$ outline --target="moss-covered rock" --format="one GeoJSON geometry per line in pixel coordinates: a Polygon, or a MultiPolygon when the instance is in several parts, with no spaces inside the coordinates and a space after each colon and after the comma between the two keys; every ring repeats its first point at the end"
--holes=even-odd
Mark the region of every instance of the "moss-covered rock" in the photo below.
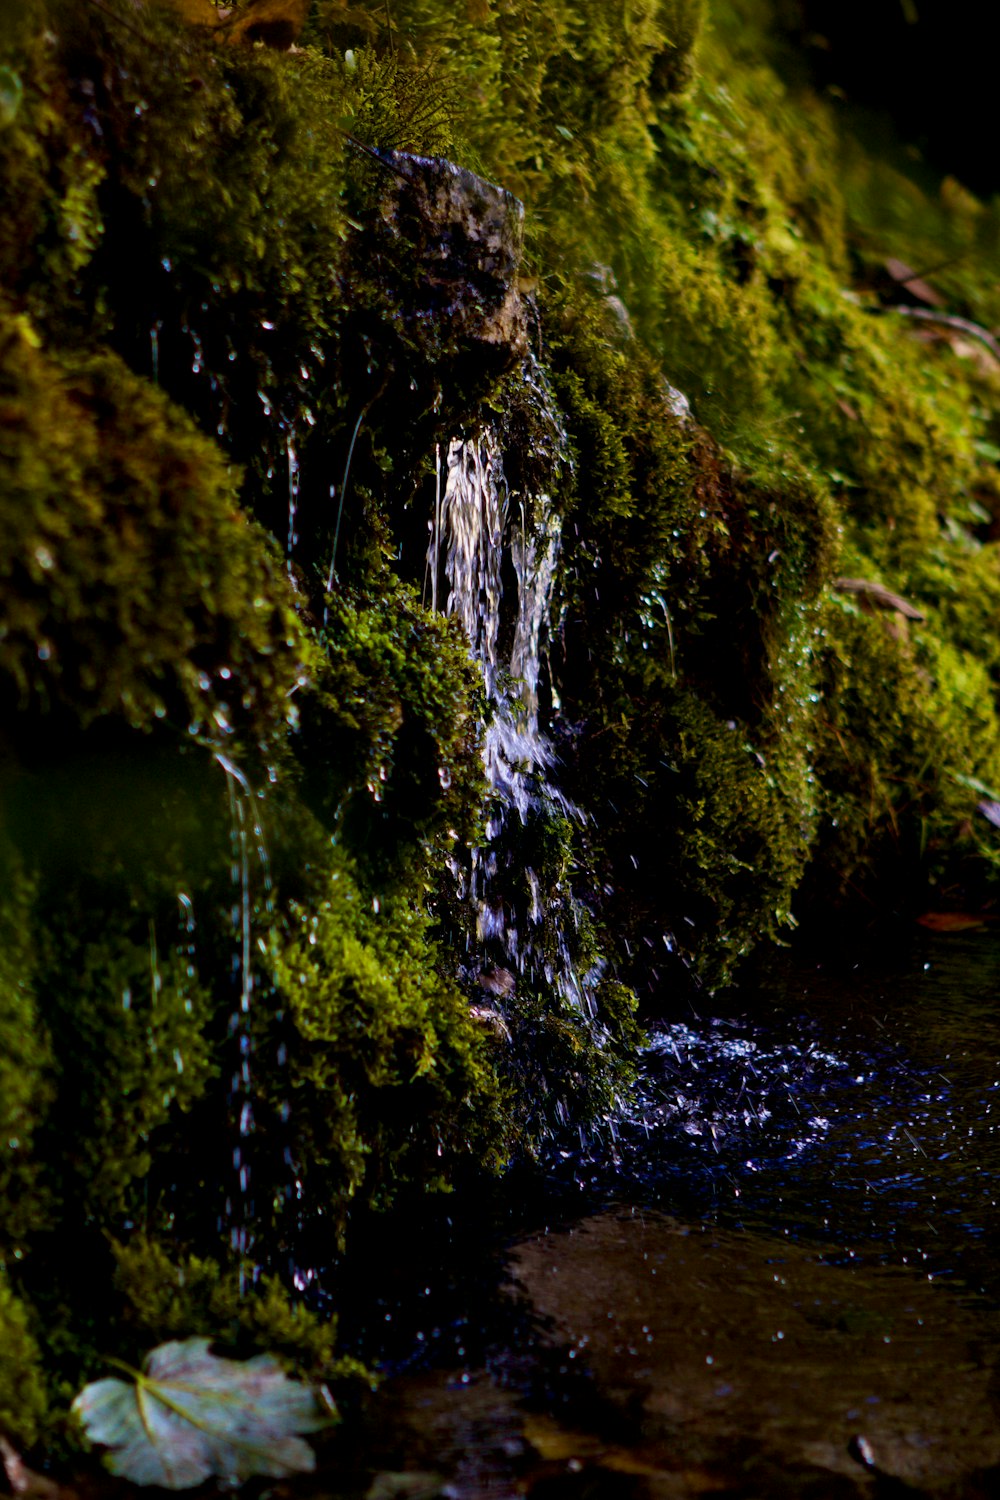
{"type": "Polygon", "coordinates": [[[428,920],[411,898],[364,899],[346,867],[338,861],[330,871],[328,895],[312,912],[292,911],[300,924],[276,957],[276,977],[289,1001],[289,1106],[294,1123],[304,1194],[329,1207],[352,1198],[364,1182],[369,1196],[388,1202],[402,1183],[439,1181],[441,1162],[488,1143],[487,1149],[503,1154],[503,1140],[495,1138],[497,1099],[478,1030],[460,993],[439,970],[440,960],[428,935],[428,920]]]}
{"type": "MultiPolygon", "coordinates": [[[[598,3],[401,0],[372,12],[334,0],[235,9],[152,0],[129,7],[33,0],[3,32],[0,252],[0,1210],[0,1311],[14,1382],[0,1385],[0,1428],[27,1444],[40,1432],[43,1380],[58,1406],[113,1345],[202,1332],[329,1371],[335,1330],[297,1308],[296,1274],[335,1265],[356,1208],[449,1182],[460,1164],[496,1168],[564,1124],[612,1117],[637,1047],[632,984],[663,1005],[668,976],[720,982],[754,943],[857,897],[913,906],[946,884],[956,899],[995,899],[995,832],[976,806],[1000,785],[997,369],[985,334],[974,357],[958,325],[900,315],[884,280],[886,256],[946,261],[940,295],[980,336],[1000,320],[993,272],[997,216],[954,183],[928,193],[852,139],[791,60],[764,0],[647,0],[620,13],[598,3]],[[528,686],[498,678],[490,704],[459,628],[419,592],[449,444],[491,431],[518,529],[549,519],[558,549],[554,615],[538,632],[544,667],[528,686]],[[530,696],[559,757],[525,757],[518,809],[486,781],[481,750],[491,714],[509,713],[530,696]],[[910,601],[912,626],[865,611],[877,588],[910,601]]],[[[511,604],[517,575],[507,532],[497,572],[511,604]]]]}

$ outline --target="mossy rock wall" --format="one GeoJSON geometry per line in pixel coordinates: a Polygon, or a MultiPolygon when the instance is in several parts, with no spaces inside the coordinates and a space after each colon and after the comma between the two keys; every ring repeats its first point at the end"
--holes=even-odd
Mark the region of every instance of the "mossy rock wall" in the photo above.
{"type": "Polygon", "coordinates": [[[999,801],[1000,363],[984,341],[898,312],[887,259],[946,264],[934,282],[945,307],[982,332],[1000,323],[991,256],[1000,219],[953,182],[937,191],[867,150],[804,81],[763,0],[508,4],[400,0],[373,11],[328,0],[256,35],[249,10],[218,27],[204,7],[35,0],[5,29],[0,71],[0,1107],[0,1319],[7,1353],[0,1430],[22,1445],[56,1434],[56,1415],[108,1350],[135,1360],[156,1339],[204,1331],[242,1349],[269,1346],[313,1372],[333,1368],[336,1330],[291,1295],[297,1269],[323,1267],[332,1291],[352,1212],[535,1152],[560,1124],[607,1120],[635,1059],[634,989],[661,1008],[690,983],[722,983],[755,944],[858,901],[912,914],[929,900],[994,901],[997,832],[978,805],[999,801]],[[512,888],[530,865],[545,911],[538,970],[551,969],[563,931],[596,1014],[542,975],[494,1006],[476,985],[485,961],[457,887],[494,811],[480,753],[489,707],[460,629],[420,594],[440,453],[489,424],[526,517],[551,506],[563,538],[540,700],[574,818],[552,801],[510,828],[504,868],[512,888]],[[525,219],[490,285],[427,275],[427,199],[405,199],[400,152],[448,156],[524,200],[525,219]],[[844,578],[900,594],[922,621],[878,613],[844,578]],[[494,304],[511,313],[506,343],[487,323],[494,304]]]}

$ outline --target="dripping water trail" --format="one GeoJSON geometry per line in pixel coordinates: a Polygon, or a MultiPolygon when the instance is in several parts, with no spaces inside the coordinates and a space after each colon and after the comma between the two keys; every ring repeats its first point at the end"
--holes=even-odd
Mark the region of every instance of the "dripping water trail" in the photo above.
{"type": "MultiPolygon", "coordinates": [[[[364,420],[381,391],[364,405],[358,415],[351,437],[344,468],[340,489],[340,493],[326,586],[327,593],[332,592],[334,581],[337,575],[335,567],[345,499],[355,448],[364,420]]],[[[335,496],[332,485],[330,494],[331,502],[335,496]]]]}
{"type": "Polygon", "coordinates": [[[297,449],[297,438],[294,426],[290,426],[287,431],[285,441],[288,470],[288,524],[286,550],[286,562],[288,577],[292,576],[293,569],[292,560],[293,551],[299,540],[296,528],[300,493],[300,467],[297,449]]]}
{"type": "MultiPolygon", "coordinates": [[[[175,954],[184,977],[183,982],[187,988],[193,985],[197,974],[196,922],[193,902],[190,896],[182,890],[177,892],[178,909],[178,937],[175,947],[175,954]]],[[[180,1049],[174,1049],[173,1059],[178,1075],[184,1073],[184,1059],[180,1049]]],[[[185,997],[185,1008],[189,1013],[191,1009],[190,993],[185,997]]]]}
{"type": "Polygon", "coordinates": [[[241,1295],[245,1290],[247,1272],[256,1274],[250,1258],[254,1243],[254,1202],[252,1194],[251,1144],[254,1122],[252,1003],[256,987],[252,959],[254,908],[251,880],[251,838],[254,844],[268,916],[272,910],[270,864],[257,807],[257,799],[245,774],[227,755],[216,749],[215,758],[226,776],[230,810],[231,878],[236,896],[230,916],[237,941],[233,957],[233,977],[238,996],[237,1007],[230,1016],[229,1033],[235,1045],[235,1066],[230,1078],[229,1101],[230,1120],[235,1122],[235,1142],[232,1159],[234,1182],[225,1204],[225,1217],[229,1226],[231,1246],[239,1257],[241,1295]]]}
{"type": "Polygon", "coordinates": [[[435,496],[434,513],[429,525],[429,542],[425,570],[422,603],[426,608],[427,602],[427,585],[429,576],[431,593],[430,606],[432,613],[437,613],[440,566],[440,549],[442,529],[442,508],[443,502],[441,452],[440,444],[435,444],[435,496]]]}

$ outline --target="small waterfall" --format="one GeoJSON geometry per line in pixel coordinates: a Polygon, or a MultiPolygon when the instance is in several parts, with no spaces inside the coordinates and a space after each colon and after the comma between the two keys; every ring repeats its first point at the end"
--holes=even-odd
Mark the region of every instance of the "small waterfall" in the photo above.
{"type": "MultiPolygon", "coordinates": [[[[512,492],[504,471],[502,436],[490,425],[477,435],[449,443],[442,498],[439,482],[427,561],[434,599],[442,556],[448,587],[446,610],[460,618],[481,671],[492,712],[485,729],[483,755],[491,795],[486,845],[472,851],[469,870],[453,865],[462,896],[472,905],[477,952],[469,954],[468,973],[484,993],[478,1012],[505,1031],[516,1022],[518,997],[547,994],[556,1008],[566,1005],[599,1046],[605,1038],[596,1016],[595,992],[601,966],[582,972],[578,958],[580,905],[572,895],[564,872],[534,864],[523,852],[546,842],[532,835],[541,827],[584,819],[556,783],[556,755],[540,724],[539,689],[543,656],[548,643],[561,526],[550,495],[512,492]],[[505,575],[516,580],[516,611],[504,592],[505,575]]],[[[565,461],[565,438],[538,371],[532,371],[535,396],[545,398],[544,417],[553,437],[547,467],[554,478],[565,461]]],[[[568,1117],[563,1099],[554,1106],[560,1120],[568,1117]]]]}
{"type": "Polygon", "coordinates": [[[445,493],[439,510],[441,533],[433,542],[433,569],[437,572],[441,534],[447,538],[446,572],[450,587],[446,611],[459,617],[468,637],[473,654],[481,665],[487,694],[491,701],[497,698],[498,670],[498,645],[502,592],[501,569],[503,539],[507,525],[509,497],[497,434],[489,427],[477,438],[452,441],[448,449],[445,493]]]}

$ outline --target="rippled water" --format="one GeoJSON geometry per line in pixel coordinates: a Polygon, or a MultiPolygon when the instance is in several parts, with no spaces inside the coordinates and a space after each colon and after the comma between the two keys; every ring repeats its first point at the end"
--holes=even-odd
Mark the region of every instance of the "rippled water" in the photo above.
{"type": "Polygon", "coordinates": [[[934,1274],[960,1275],[995,1296],[1000,1290],[1000,945],[993,935],[974,934],[921,942],[898,967],[879,962],[838,973],[787,966],[733,1015],[693,1017],[655,1031],[636,1120],[627,1133],[627,1167],[668,1200],[672,1186],[731,1223],[757,1224],[801,1239],[822,1238],[897,1264],[920,1262],[934,1274]]]}
{"type": "Polygon", "coordinates": [[[391,1377],[355,1433],[359,1445],[345,1462],[372,1500],[394,1495],[741,1496],[1000,1496],[1000,942],[990,933],[916,939],[907,951],[833,969],[786,962],[725,1004],[708,1002],[654,1028],[635,1105],[612,1148],[562,1146],[542,1179],[507,1186],[490,1207],[449,1204],[407,1254],[373,1254],[367,1270],[379,1278],[383,1354],[391,1377]]]}

